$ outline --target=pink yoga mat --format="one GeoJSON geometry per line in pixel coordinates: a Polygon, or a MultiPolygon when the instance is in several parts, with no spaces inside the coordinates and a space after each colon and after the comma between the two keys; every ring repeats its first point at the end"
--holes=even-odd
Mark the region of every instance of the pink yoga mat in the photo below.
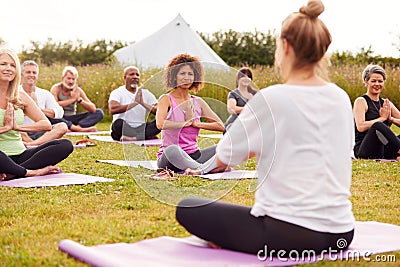
{"type": "Polygon", "coordinates": [[[34,187],[57,186],[69,185],[80,184],[85,184],[97,182],[111,182],[115,180],[101,177],[87,175],[71,173],[59,173],[57,174],[53,174],[42,176],[29,177],[16,179],[5,181],[0,182],[0,186],[19,187],[27,188],[34,187]]]}
{"type": "Polygon", "coordinates": [[[165,267],[169,266],[173,267],[188,266],[192,267],[241,266],[290,266],[300,264],[316,262],[322,258],[326,260],[335,260],[339,259],[357,262],[357,256],[361,259],[366,256],[372,259],[373,257],[368,253],[382,253],[400,250],[400,226],[390,224],[375,222],[356,222],[354,239],[349,249],[343,252],[329,255],[327,253],[324,258],[319,256],[302,259],[282,259],[276,258],[264,260],[260,260],[254,255],[221,249],[213,249],[208,247],[205,242],[195,237],[184,238],[162,237],[145,240],[135,243],[122,243],[108,244],[88,247],[67,239],[60,242],[58,246],[60,250],[80,261],[88,264],[92,266],[104,267],[113,266],[130,266],[153,267],[161,266],[165,267]]]}

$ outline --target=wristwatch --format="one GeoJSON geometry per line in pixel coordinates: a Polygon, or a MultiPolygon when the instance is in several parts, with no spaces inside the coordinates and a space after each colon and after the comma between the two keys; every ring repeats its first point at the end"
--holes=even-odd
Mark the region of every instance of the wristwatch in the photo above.
{"type": "Polygon", "coordinates": [[[81,103],[83,100],[81,97],[77,102],[77,103],[81,103]]]}

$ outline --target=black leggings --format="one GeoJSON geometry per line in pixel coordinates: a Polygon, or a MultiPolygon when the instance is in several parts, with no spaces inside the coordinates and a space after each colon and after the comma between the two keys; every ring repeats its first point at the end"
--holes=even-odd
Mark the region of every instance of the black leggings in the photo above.
{"type": "Polygon", "coordinates": [[[15,175],[15,178],[25,177],[27,169],[33,170],[43,168],[50,165],[55,165],[60,162],[66,158],[71,154],[73,150],[73,146],[70,140],[66,139],[60,139],[47,142],[37,147],[33,148],[27,149],[22,153],[20,155],[8,156],[0,150],[0,173],[15,175]]]}
{"type": "Polygon", "coordinates": [[[176,218],[181,225],[185,227],[187,231],[205,240],[210,241],[224,248],[254,254],[258,254],[260,250],[268,249],[268,255],[276,256],[273,251],[277,252],[283,249],[289,255],[290,251],[295,251],[299,253],[306,250],[312,250],[317,254],[330,248],[337,251],[345,249],[351,242],[353,238],[354,230],[344,233],[337,234],[320,232],[315,231],[293,224],[266,216],[260,217],[256,217],[250,214],[251,208],[208,199],[190,198],[182,200],[178,205],[176,212],[176,218]],[[344,239],[347,245],[338,247],[338,242],[344,241],[340,239],[344,239]]]}
{"type": "Polygon", "coordinates": [[[158,134],[161,132],[156,126],[156,122],[155,120],[150,122],[145,123],[136,128],[131,127],[127,122],[122,119],[117,119],[112,123],[111,128],[111,135],[113,139],[119,141],[122,135],[132,137],[136,137],[138,141],[139,140],[145,140],[149,139],[158,134]]]}
{"type": "Polygon", "coordinates": [[[375,122],[367,132],[363,140],[359,146],[354,149],[355,158],[372,159],[396,159],[399,155],[398,153],[400,149],[400,140],[391,130],[388,126],[381,122],[375,122]]]}

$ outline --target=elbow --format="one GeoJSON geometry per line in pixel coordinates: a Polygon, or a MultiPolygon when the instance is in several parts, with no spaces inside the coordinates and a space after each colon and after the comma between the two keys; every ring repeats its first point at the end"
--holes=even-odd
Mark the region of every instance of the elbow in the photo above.
{"type": "Polygon", "coordinates": [[[163,124],[158,122],[159,121],[156,121],[156,125],[157,129],[162,130],[163,130],[163,124]]]}
{"type": "Polygon", "coordinates": [[[50,121],[46,120],[47,121],[42,121],[44,122],[43,125],[44,131],[50,131],[52,129],[52,125],[51,125],[50,121]]]}

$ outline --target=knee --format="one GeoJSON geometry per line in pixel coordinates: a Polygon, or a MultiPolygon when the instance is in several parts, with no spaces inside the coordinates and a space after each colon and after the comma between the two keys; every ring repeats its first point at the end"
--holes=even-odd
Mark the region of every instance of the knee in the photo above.
{"type": "Polygon", "coordinates": [[[376,123],[372,124],[371,129],[375,129],[374,130],[378,129],[387,128],[388,126],[382,122],[378,121],[379,122],[374,122],[376,123]]]}
{"type": "Polygon", "coordinates": [[[182,225],[186,224],[185,223],[185,219],[184,221],[185,215],[185,211],[187,211],[190,206],[191,208],[191,200],[190,198],[187,198],[180,200],[178,204],[177,204],[175,216],[177,221],[182,225]]]}
{"type": "Polygon", "coordinates": [[[178,145],[174,144],[172,144],[170,145],[164,149],[164,153],[171,154],[175,154],[180,152],[181,150],[181,149],[178,145]]]}
{"type": "Polygon", "coordinates": [[[53,129],[52,131],[56,134],[57,138],[59,138],[63,136],[68,130],[68,126],[64,123],[58,123],[53,125],[53,129]]]}
{"type": "Polygon", "coordinates": [[[104,113],[101,108],[97,108],[95,112],[95,113],[98,117],[100,120],[104,118],[104,113]]]}
{"type": "Polygon", "coordinates": [[[67,156],[73,152],[74,148],[72,142],[68,139],[59,139],[59,144],[61,148],[60,151],[64,151],[67,156]]]}
{"type": "Polygon", "coordinates": [[[122,129],[124,122],[124,120],[122,119],[116,119],[112,124],[112,129],[122,129]]]}

